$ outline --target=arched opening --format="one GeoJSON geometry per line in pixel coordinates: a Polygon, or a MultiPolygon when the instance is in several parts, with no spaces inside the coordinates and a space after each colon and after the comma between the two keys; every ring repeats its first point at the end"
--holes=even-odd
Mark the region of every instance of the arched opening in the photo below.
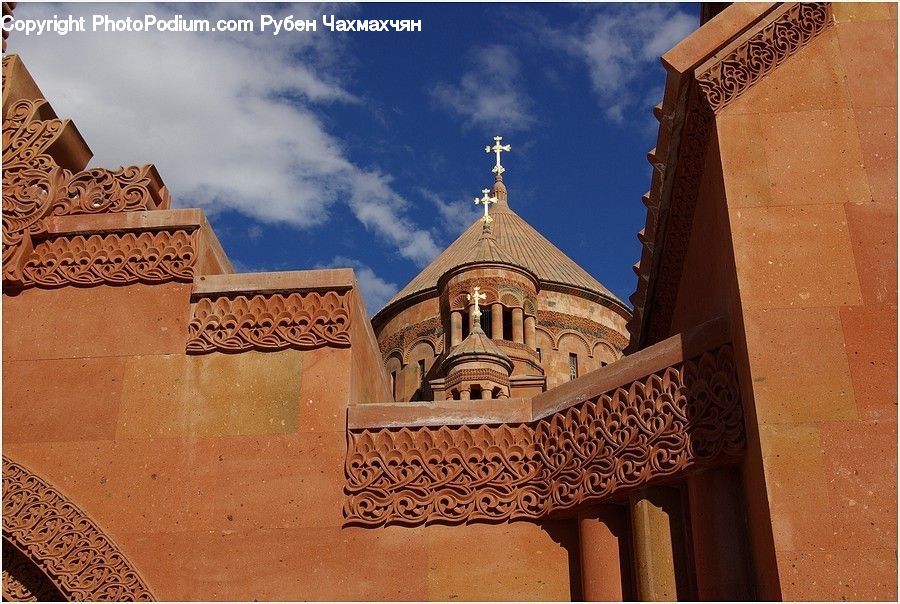
{"type": "Polygon", "coordinates": [[[67,599],[40,568],[31,560],[4,538],[2,545],[2,596],[4,601],[63,601],[67,599]]]}

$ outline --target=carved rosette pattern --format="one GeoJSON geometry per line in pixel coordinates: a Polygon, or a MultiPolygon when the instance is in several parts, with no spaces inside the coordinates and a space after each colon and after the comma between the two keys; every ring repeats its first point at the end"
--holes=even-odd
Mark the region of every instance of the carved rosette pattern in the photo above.
{"type": "MultiPolygon", "coordinates": [[[[41,119],[42,113],[53,113],[45,99],[22,99],[10,105],[3,118],[2,234],[4,279],[17,280],[18,276],[10,262],[16,256],[25,237],[46,232],[46,218],[53,216],[76,214],[124,212],[168,207],[170,200],[166,187],[160,185],[153,166],[123,167],[114,170],[95,168],[74,173],[58,165],[50,150],[66,129],[67,122],[57,118],[41,119]]],[[[4,57],[4,73],[10,58],[4,57]]]]}
{"type": "Polygon", "coordinates": [[[700,87],[712,109],[717,112],[795,53],[832,23],[830,3],[798,3],[791,6],[778,18],[735,49],[697,78],[700,87]]]}
{"type": "Polygon", "coordinates": [[[522,281],[501,277],[491,277],[487,278],[471,278],[456,283],[449,289],[448,298],[451,310],[466,310],[470,305],[465,296],[472,291],[475,286],[479,286],[481,292],[487,296],[481,304],[488,305],[501,301],[503,294],[507,293],[514,296],[514,302],[504,302],[509,306],[517,306],[530,301],[533,308],[532,296],[535,292],[525,290],[522,281]]]}
{"type": "Polygon", "coordinates": [[[70,284],[89,286],[102,284],[161,283],[171,281],[192,282],[196,254],[191,232],[183,230],[168,231],[63,237],[59,237],[40,242],[34,249],[23,267],[23,284],[44,287],[57,287],[70,284]]]}
{"type": "Polygon", "coordinates": [[[350,346],[350,292],[329,291],[325,293],[316,292],[246,296],[202,298],[193,306],[193,315],[188,327],[189,335],[186,349],[188,353],[243,352],[252,350],[275,351],[291,348],[305,350],[326,346],[341,347],[350,346]]]}
{"type": "MultiPolygon", "coordinates": [[[[22,466],[3,456],[3,536],[14,547],[40,568],[67,600],[84,601],[153,601],[154,597],[143,579],[119,548],[80,508],[43,480],[22,466]]],[[[11,583],[9,588],[23,595],[23,588],[11,583]]],[[[8,585],[4,580],[4,596],[8,585]]]]}
{"type": "Polygon", "coordinates": [[[349,430],[344,512],[347,524],[373,527],[388,524],[410,525],[541,518],[584,504],[595,504],[695,467],[735,462],[745,448],[742,410],[731,346],[727,345],[669,367],[530,424],[426,427],[349,430]]]}

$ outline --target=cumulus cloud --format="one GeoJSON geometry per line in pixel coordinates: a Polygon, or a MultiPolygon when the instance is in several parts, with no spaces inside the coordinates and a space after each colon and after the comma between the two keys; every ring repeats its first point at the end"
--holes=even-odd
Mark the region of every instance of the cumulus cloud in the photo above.
{"type": "Polygon", "coordinates": [[[524,92],[520,64],[511,48],[501,45],[491,45],[472,52],[472,67],[465,72],[457,83],[440,82],[430,89],[429,93],[436,105],[464,118],[466,127],[479,126],[493,130],[502,129],[506,131],[524,130],[536,120],[531,111],[533,100],[524,92]]]}
{"type": "Polygon", "coordinates": [[[418,188],[419,194],[436,207],[441,220],[441,226],[447,234],[456,237],[472,224],[478,217],[480,213],[473,201],[475,197],[458,199],[448,202],[440,195],[430,190],[423,188],[418,188]]]}
{"type": "Polygon", "coordinates": [[[318,266],[315,268],[353,268],[368,311],[370,315],[379,310],[394,296],[399,289],[395,283],[388,282],[380,277],[368,266],[358,260],[342,256],[336,256],[330,262],[318,266]]]}
{"type": "MultiPolygon", "coordinates": [[[[698,26],[698,16],[685,12],[677,5],[631,3],[622,6],[606,5],[587,20],[587,25],[575,33],[549,29],[544,32],[543,38],[586,62],[593,88],[604,106],[606,117],[615,123],[624,123],[626,115],[645,102],[648,92],[643,89],[641,82],[647,72],[659,65],[659,56],[671,48],[698,26]]],[[[661,98],[655,98],[650,105],[657,103],[661,98]]]]}
{"type": "MultiPolygon", "coordinates": [[[[10,38],[10,52],[18,52],[58,114],[73,119],[96,155],[92,165],[156,164],[177,206],[201,206],[210,211],[233,209],[259,221],[307,228],[328,223],[330,210],[336,203],[347,203],[358,220],[409,259],[423,266],[439,251],[430,234],[407,217],[408,202],[391,187],[390,175],[359,167],[348,158],[341,141],[327,130],[323,117],[332,105],[361,102],[340,80],[341,51],[334,38],[323,34],[199,33],[87,33],[27,37],[15,31],[10,38]]],[[[310,5],[248,9],[248,5],[173,5],[161,4],[46,5],[23,3],[15,10],[17,18],[73,15],[110,14],[114,19],[152,14],[163,20],[178,13],[187,18],[257,18],[260,12],[315,19],[322,13],[321,7],[310,5]]]]}

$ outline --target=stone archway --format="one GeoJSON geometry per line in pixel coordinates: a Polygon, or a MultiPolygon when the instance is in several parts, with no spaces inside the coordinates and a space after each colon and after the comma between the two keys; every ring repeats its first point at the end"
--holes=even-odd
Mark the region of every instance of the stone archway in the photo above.
{"type": "Polygon", "coordinates": [[[144,580],[116,544],[74,503],[47,482],[23,466],[3,456],[3,600],[41,600],[46,599],[80,601],[150,601],[155,599],[144,580]]]}

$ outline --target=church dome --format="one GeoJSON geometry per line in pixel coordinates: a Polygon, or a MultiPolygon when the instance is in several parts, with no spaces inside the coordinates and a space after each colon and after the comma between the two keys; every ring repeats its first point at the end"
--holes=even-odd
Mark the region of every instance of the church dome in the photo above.
{"type": "Polygon", "coordinates": [[[543,236],[509,207],[505,185],[499,177],[494,185],[492,193],[499,199],[491,210],[492,222],[491,237],[483,238],[483,221],[478,219],[401,290],[375,316],[375,323],[390,309],[410,298],[436,291],[441,277],[453,270],[467,265],[489,262],[505,264],[521,268],[534,276],[543,288],[585,295],[608,307],[630,316],[629,308],[608,289],[543,236]]]}

